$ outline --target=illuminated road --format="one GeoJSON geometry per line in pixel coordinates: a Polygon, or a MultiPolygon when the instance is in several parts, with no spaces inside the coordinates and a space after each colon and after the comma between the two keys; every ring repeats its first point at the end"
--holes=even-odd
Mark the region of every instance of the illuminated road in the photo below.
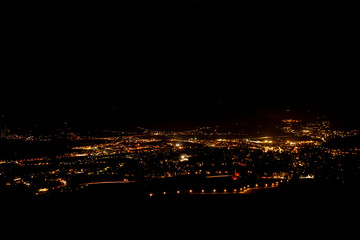
{"type": "Polygon", "coordinates": [[[231,194],[253,194],[259,191],[261,191],[267,189],[272,189],[277,187],[278,186],[273,186],[271,187],[250,187],[243,190],[238,190],[234,189],[233,191],[225,190],[220,191],[216,190],[213,190],[213,192],[191,192],[192,195],[197,195],[195,194],[204,195],[214,195],[231,194]]]}
{"type": "Polygon", "coordinates": [[[102,182],[94,182],[79,184],[82,185],[94,185],[109,184],[121,184],[130,183],[134,183],[137,181],[106,181],[102,182]]]}
{"type": "MultiPolygon", "coordinates": [[[[207,190],[207,192],[205,189],[194,191],[196,190],[191,189],[180,191],[181,190],[176,191],[176,195],[180,195],[178,196],[185,195],[216,195],[250,195],[258,193],[263,191],[266,190],[274,189],[279,187],[279,183],[273,184],[266,184],[266,186],[256,186],[250,187],[250,186],[239,188],[232,189],[228,188],[224,189],[215,188],[211,190],[207,190]]],[[[165,192],[159,193],[149,193],[148,195],[149,197],[153,197],[156,195],[160,195],[164,196],[168,195],[168,192],[163,191],[165,192]]]]}

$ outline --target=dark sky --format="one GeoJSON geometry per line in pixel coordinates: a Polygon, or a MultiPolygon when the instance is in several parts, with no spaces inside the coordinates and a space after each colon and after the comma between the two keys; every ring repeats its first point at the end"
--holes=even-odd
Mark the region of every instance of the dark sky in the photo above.
{"type": "Polygon", "coordinates": [[[355,85],[359,78],[359,52],[358,41],[350,18],[343,19],[316,17],[304,20],[299,12],[295,18],[289,13],[273,16],[270,12],[266,16],[234,14],[233,10],[230,16],[219,10],[206,11],[186,5],[173,18],[171,12],[159,15],[159,11],[142,16],[129,14],[122,18],[117,15],[94,20],[78,18],[67,20],[63,17],[50,23],[41,18],[34,22],[19,21],[13,24],[13,19],[8,19],[12,24],[3,47],[3,81],[0,111],[20,121],[69,122],[92,125],[109,125],[114,126],[132,124],[159,127],[191,122],[197,123],[239,121],[250,116],[260,116],[266,118],[281,118],[290,111],[302,113],[307,112],[326,115],[344,122],[358,122],[357,110],[359,102],[355,85]]]}

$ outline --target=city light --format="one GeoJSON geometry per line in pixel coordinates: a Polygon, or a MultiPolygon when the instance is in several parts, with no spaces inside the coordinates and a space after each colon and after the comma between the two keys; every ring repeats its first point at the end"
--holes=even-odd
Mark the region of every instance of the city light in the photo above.
{"type": "MultiPolygon", "coordinates": [[[[127,184],[144,184],[144,196],[151,197],[160,195],[164,198],[179,197],[190,193],[192,197],[198,194],[231,195],[231,193],[250,194],[270,187],[277,188],[282,183],[289,185],[298,181],[315,181],[328,178],[336,179],[341,183],[346,183],[344,166],[347,162],[343,159],[352,158],[356,159],[360,154],[360,146],[354,145],[350,147],[335,147],[326,145],[334,139],[350,138],[359,136],[360,131],[356,130],[346,131],[332,130],[328,122],[311,123],[295,120],[284,120],[280,129],[284,134],[277,136],[238,136],[231,133],[210,132],[210,128],[203,128],[187,131],[152,131],[144,128],[141,133],[122,134],[118,137],[111,136],[105,137],[105,132],[99,136],[83,136],[73,133],[60,135],[68,142],[66,151],[45,155],[14,155],[8,159],[0,159],[2,184],[5,189],[25,187],[34,197],[44,197],[60,193],[85,192],[96,185],[127,184]],[[189,187],[186,191],[175,190],[171,191],[167,186],[176,188],[185,183],[189,187]],[[12,174],[14,167],[21,170],[12,174]],[[77,184],[74,179],[81,180],[77,184]],[[157,190],[154,194],[152,186],[157,190]],[[167,183],[162,186],[160,182],[167,183]]],[[[46,136],[41,141],[28,135],[13,135],[8,131],[1,131],[1,138],[5,141],[26,141],[26,143],[41,144],[49,142],[46,136]]]]}

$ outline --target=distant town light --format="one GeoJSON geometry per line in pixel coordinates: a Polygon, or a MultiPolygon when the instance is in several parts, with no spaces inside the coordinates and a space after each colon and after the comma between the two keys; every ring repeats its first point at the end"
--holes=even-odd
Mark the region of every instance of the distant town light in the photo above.
{"type": "Polygon", "coordinates": [[[180,162],[188,161],[189,159],[188,155],[186,154],[182,154],[180,157],[180,162]]]}
{"type": "Polygon", "coordinates": [[[41,188],[37,191],[41,193],[47,192],[50,190],[47,188],[41,188]]]}

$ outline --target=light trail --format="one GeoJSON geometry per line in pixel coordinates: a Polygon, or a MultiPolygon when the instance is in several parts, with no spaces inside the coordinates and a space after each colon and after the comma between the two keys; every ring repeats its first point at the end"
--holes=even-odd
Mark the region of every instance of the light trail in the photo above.
{"type": "Polygon", "coordinates": [[[138,181],[105,181],[103,182],[94,182],[79,184],[82,185],[93,185],[108,184],[121,184],[130,183],[134,183],[138,181]]]}
{"type": "Polygon", "coordinates": [[[228,177],[232,177],[232,175],[215,175],[213,176],[207,176],[204,178],[221,178],[228,177]]]}

